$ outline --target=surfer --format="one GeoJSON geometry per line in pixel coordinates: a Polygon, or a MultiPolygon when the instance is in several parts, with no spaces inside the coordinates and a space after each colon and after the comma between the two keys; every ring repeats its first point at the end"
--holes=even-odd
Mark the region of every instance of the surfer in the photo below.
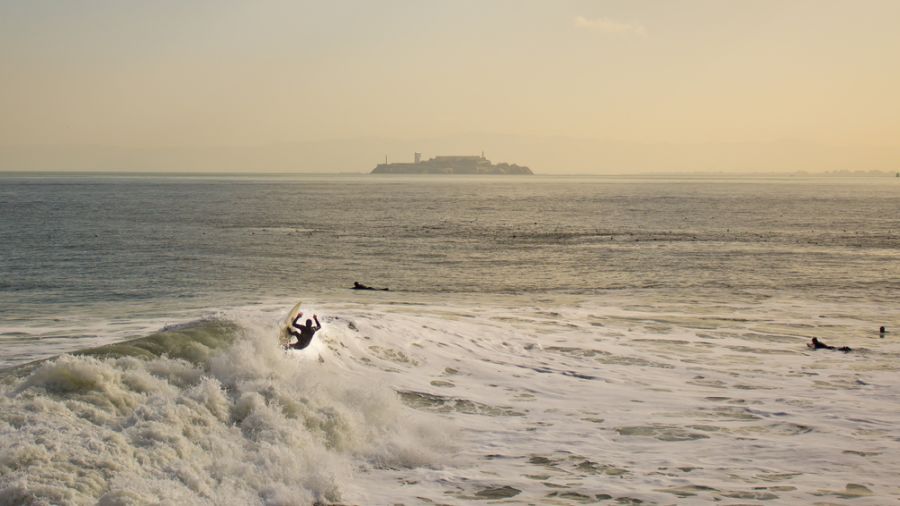
{"type": "Polygon", "coordinates": [[[838,348],[826,344],[820,341],[815,337],[813,337],[810,343],[807,344],[808,347],[814,350],[820,349],[824,349],[835,350],[845,352],[850,352],[851,348],[845,346],[838,348]]]}
{"type": "Polygon", "coordinates": [[[365,285],[355,281],[353,286],[352,289],[357,290],[374,290],[389,291],[389,289],[387,288],[376,288],[365,285]]]}
{"type": "Polygon", "coordinates": [[[291,328],[288,329],[289,334],[297,338],[297,342],[288,346],[291,348],[301,350],[307,347],[310,343],[315,333],[321,329],[321,325],[316,315],[314,313],[315,326],[313,326],[313,320],[307,319],[304,325],[298,323],[303,314],[301,311],[296,317],[291,324],[291,328]],[[294,329],[300,330],[298,332],[294,330],[294,329]]]}

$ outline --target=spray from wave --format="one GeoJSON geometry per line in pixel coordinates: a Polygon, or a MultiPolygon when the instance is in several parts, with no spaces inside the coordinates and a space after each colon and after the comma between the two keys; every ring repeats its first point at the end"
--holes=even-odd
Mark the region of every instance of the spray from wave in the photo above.
{"type": "Polygon", "coordinates": [[[0,504],[95,504],[110,505],[144,503],[195,504],[305,504],[342,501],[342,486],[356,473],[370,470],[432,465],[445,443],[445,435],[428,415],[408,409],[391,389],[342,366],[339,356],[329,355],[327,361],[299,360],[273,345],[271,324],[247,318],[218,318],[167,329],[148,337],[12,369],[2,378],[0,404],[0,504]]]}

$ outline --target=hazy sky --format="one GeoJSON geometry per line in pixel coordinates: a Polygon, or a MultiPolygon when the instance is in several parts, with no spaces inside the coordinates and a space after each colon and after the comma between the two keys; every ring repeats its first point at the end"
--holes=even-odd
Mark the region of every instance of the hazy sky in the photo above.
{"type": "Polygon", "coordinates": [[[386,155],[407,159],[415,148],[426,155],[486,152],[491,159],[530,165],[541,172],[621,172],[655,170],[900,169],[900,0],[751,0],[619,1],[588,0],[319,1],[0,1],[0,169],[323,170],[366,171],[386,155]]]}

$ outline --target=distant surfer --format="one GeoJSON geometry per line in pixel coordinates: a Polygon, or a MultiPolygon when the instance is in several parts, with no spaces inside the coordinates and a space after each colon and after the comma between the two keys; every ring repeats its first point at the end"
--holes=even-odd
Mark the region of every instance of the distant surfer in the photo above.
{"type": "Polygon", "coordinates": [[[297,338],[297,342],[289,345],[290,348],[300,350],[306,348],[310,343],[315,333],[321,329],[321,325],[315,314],[313,315],[313,319],[314,320],[306,319],[305,325],[298,323],[304,314],[301,311],[292,322],[291,326],[288,330],[289,334],[297,338]],[[313,322],[315,319],[315,326],[313,326],[313,322]]]}
{"type": "Polygon", "coordinates": [[[352,289],[357,290],[372,290],[389,291],[389,288],[376,288],[365,285],[355,281],[353,286],[352,289]]]}
{"type": "Polygon", "coordinates": [[[838,348],[826,344],[820,341],[815,337],[813,337],[810,343],[807,344],[808,347],[814,350],[822,349],[835,350],[844,352],[848,352],[852,351],[851,348],[845,346],[838,348]]]}
{"type": "Polygon", "coordinates": [[[886,333],[886,330],[884,326],[881,326],[879,330],[880,336],[882,338],[884,338],[886,333]]]}

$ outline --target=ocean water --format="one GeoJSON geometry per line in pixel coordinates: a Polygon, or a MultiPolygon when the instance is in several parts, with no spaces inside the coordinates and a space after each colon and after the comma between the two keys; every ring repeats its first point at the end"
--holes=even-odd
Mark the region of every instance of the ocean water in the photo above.
{"type": "Polygon", "coordinates": [[[180,177],[4,174],[0,184],[0,504],[697,504],[885,504],[900,500],[900,267],[900,181],[884,178],[732,178],[249,176],[180,177]],[[276,342],[285,313],[299,300],[325,324],[307,351],[283,352],[276,342]],[[805,348],[810,338],[854,349],[849,353],[805,348]],[[391,289],[377,292],[350,291],[353,281],[391,289]]]}

